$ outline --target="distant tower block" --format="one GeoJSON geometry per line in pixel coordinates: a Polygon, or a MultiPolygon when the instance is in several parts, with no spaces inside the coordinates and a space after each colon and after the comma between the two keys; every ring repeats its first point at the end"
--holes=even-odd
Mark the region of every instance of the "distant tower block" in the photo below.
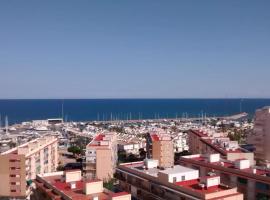
{"type": "Polygon", "coordinates": [[[270,115],[270,106],[260,109],[256,110],[254,125],[253,135],[249,135],[247,142],[254,145],[256,149],[255,152],[255,157],[258,162],[262,164],[270,165],[270,115]]]}

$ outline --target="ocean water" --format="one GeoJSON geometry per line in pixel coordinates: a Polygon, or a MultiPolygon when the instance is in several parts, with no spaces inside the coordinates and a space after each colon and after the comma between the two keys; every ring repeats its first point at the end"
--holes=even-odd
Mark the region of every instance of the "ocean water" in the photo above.
{"type": "Polygon", "coordinates": [[[202,113],[206,113],[207,116],[226,116],[242,112],[248,112],[250,117],[252,117],[256,109],[269,105],[270,105],[270,99],[68,99],[62,100],[58,99],[48,100],[37,100],[33,99],[29,100],[0,100],[0,112],[2,125],[3,125],[5,116],[8,116],[9,123],[12,124],[37,119],[57,118],[62,116],[62,104],[65,121],[79,121],[98,120],[123,119],[143,119],[170,118],[181,117],[185,115],[189,117],[197,117],[202,113]]]}

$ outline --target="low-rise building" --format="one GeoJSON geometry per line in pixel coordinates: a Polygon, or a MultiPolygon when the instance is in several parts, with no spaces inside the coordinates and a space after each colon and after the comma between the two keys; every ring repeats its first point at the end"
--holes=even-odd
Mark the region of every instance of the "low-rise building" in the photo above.
{"type": "Polygon", "coordinates": [[[74,170],[70,171],[63,171],[45,174],[41,175],[37,175],[35,182],[36,189],[30,199],[37,200],[45,200],[49,199],[58,200],[131,200],[131,195],[126,192],[115,193],[104,188],[103,187],[103,181],[96,179],[86,179],[82,178],[80,170],[74,170]]]}
{"type": "Polygon", "coordinates": [[[128,154],[140,155],[139,154],[139,149],[142,148],[142,145],[138,143],[129,142],[131,143],[120,141],[122,142],[118,142],[118,150],[120,150],[124,151],[128,154]]]}
{"type": "Polygon", "coordinates": [[[170,168],[162,169],[158,167],[158,161],[156,160],[147,159],[143,162],[124,163],[118,166],[116,172],[116,177],[119,181],[119,187],[124,190],[130,192],[133,197],[139,200],[149,199],[166,200],[200,200],[204,199],[215,200],[219,199],[228,200],[243,200],[243,194],[239,193],[236,187],[230,187],[221,183],[219,176],[214,176],[210,175],[202,177],[199,176],[199,172],[198,170],[179,165],[174,166],[170,168]]]}
{"type": "Polygon", "coordinates": [[[256,199],[270,199],[270,169],[256,166],[251,166],[249,159],[241,159],[234,161],[227,160],[221,158],[220,154],[205,154],[207,155],[198,154],[196,155],[193,155],[180,157],[179,164],[196,169],[200,171],[200,176],[204,176],[210,174],[218,175],[221,179],[221,182],[226,184],[232,187],[238,187],[238,191],[244,194],[245,199],[251,200],[256,199]]]}
{"type": "Polygon", "coordinates": [[[193,154],[205,154],[218,153],[225,158],[229,160],[234,161],[240,159],[246,159],[250,160],[251,165],[255,164],[254,158],[254,154],[244,149],[239,146],[237,141],[232,141],[227,137],[225,133],[212,131],[202,130],[190,130],[189,133],[189,151],[193,154]]]}
{"type": "Polygon", "coordinates": [[[178,152],[179,154],[179,152],[188,151],[189,149],[187,135],[187,133],[179,132],[181,133],[176,133],[174,137],[173,138],[174,148],[174,152],[178,152]]]}

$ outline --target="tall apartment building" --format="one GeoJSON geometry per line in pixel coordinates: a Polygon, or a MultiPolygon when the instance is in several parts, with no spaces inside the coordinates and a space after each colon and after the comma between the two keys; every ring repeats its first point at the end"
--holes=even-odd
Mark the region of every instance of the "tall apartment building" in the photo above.
{"type": "Polygon", "coordinates": [[[107,189],[103,188],[103,183],[101,180],[83,179],[81,175],[81,170],[70,170],[68,171],[64,171],[49,173],[41,175],[38,175],[35,181],[36,189],[31,197],[32,200],[46,200],[50,199],[57,200],[131,200],[131,195],[126,192],[121,192],[115,193],[107,189]]]}
{"type": "Polygon", "coordinates": [[[189,134],[189,151],[193,154],[205,154],[218,153],[223,157],[229,160],[234,161],[240,159],[249,159],[252,166],[253,165],[255,164],[254,158],[254,154],[244,149],[239,146],[237,141],[232,141],[228,138],[226,133],[212,131],[206,130],[190,130],[188,134],[189,134]]]}
{"type": "Polygon", "coordinates": [[[172,139],[171,141],[171,137],[165,134],[152,133],[148,133],[146,136],[146,145],[147,157],[150,158],[154,159],[159,161],[159,167],[161,167],[165,168],[170,167],[174,165],[174,145],[172,139]]]}
{"type": "Polygon", "coordinates": [[[249,144],[253,144],[256,147],[255,154],[256,161],[257,159],[260,164],[265,164],[269,166],[270,166],[270,116],[270,107],[265,107],[261,109],[256,110],[254,125],[253,135],[249,135],[247,139],[249,144]]]}
{"type": "Polygon", "coordinates": [[[56,137],[50,136],[47,136],[34,140],[7,151],[0,154],[0,180],[6,184],[1,184],[0,189],[0,197],[4,197],[20,199],[25,199],[29,196],[30,192],[30,186],[33,179],[35,179],[37,174],[41,174],[56,171],[58,164],[58,141],[56,137]]]}
{"type": "Polygon", "coordinates": [[[221,182],[230,186],[231,187],[237,187],[239,192],[244,193],[244,199],[251,200],[258,199],[256,200],[270,199],[270,169],[256,166],[251,166],[249,159],[243,159],[235,161],[231,161],[221,158],[220,154],[210,154],[206,155],[199,154],[193,155],[180,157],[179,164],[199,170],[200,176],[204,176],[210,174],[220,176],[221,182]]]}
{"type": "Polygon", "coordinates": [[[114,133],[107,133],[105,134],[99,134],[87,145],[86,150],[86,158],[84,167],[84,171],[87,177],[92,178],[97,178],[101,180],[108,180],[113,177],[115,170],[117,162],[117,135],[114,133]]]}
{"type": "Polygon", "coordinates": [[[124,190],[131,193],[132,197],[138,200],[203,200],[243,200],[243,194],[237,192],[237,188],[221,184],[219,176],[206,176],[200,177],[198,170],[178,165],[165,169],[158,168],[158,161],[149,159],[144,162],[139,162],[127,163],[119,165],[116,170],[116,177],[119,181],[119,187],[124,190]]]}

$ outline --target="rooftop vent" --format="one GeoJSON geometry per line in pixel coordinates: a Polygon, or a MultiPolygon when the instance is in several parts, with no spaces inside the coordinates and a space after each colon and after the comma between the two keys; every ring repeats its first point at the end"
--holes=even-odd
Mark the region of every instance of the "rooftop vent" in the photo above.
{"type": "Polygon", "coordinates": [[[212,176],[210,177],[201,177],[200,180],[200,184],[205,184],[205,187],[208,188],[214,186],[218,186],[220,183],[220,176],[212,176]]]}
{"type": "Polygon", "coordinates": [[[235,167],[238,169],[246,169],[250,168],[250,161],[246,159],[242,159],[244,160],[236,160],[235,163],[235,167]]]}
{"type": "Polygon", "coordinates": [[[76,187],[76,182],[70,182],[70,187],[71,189],[75,189],[76,187]]]}
{"type": "Polygon", "coordinates": [[[212,172],[208,172],[208,176],[216,176],[216,173],[212,172]]]}
{"type": "Polygon", "coordinates": [[[219,162],[220,160],[220,154],[211,154],[207,156],[208,158],[208,162],[212,163],[215,162],[219,162]]]}
{"type": "Polygon", "coordinates": [[[202,189],[206,188],[205,187],[205,184],[203,183],[199,183],[198,186],[202,189]]]}

